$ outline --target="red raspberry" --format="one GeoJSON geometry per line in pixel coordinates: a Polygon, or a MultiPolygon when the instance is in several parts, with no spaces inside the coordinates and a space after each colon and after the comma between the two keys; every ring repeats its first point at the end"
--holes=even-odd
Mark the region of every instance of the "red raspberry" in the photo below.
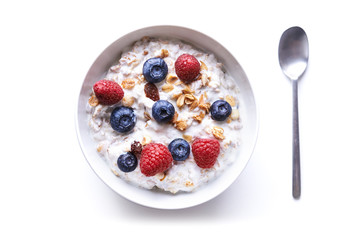
{"type": "Polygon", "coordinates": [[[140,169],[142,173],[146,176],[153,176],[159,173],[163,172],[171,167],[173,160],[171,153],[165,145],[157,143],[150,143],[144,147],[141,154],[140,163],[140,169]]]}
{"type": "Polygon", "coordinates": [[[123,98],[124,94],[123,90],[119,84],[113,81],[109,80],[100,80],[93,85],[93,90],[100,104],[107,105],[112,105],[117,103],[123,98]]]}
{"type": "Polygon", "coordinates": [[[182,55],[178,57],[175,63],[175,70],[177,75],[181,80],[187,84],[190,83],[196,79],[200,72],[200,64],[197,59],[193,56],[188,54],[182,54],[182,55]]]}
{"type": "Polygon", "coordinates": [[[218,156],[220,152],[220,146],[219,142],[215,139],[197,139],[193,142],[192,147],[192,151],[196,164],[201,168],[209,168],[213,167],[216,162],[218,156]]]}

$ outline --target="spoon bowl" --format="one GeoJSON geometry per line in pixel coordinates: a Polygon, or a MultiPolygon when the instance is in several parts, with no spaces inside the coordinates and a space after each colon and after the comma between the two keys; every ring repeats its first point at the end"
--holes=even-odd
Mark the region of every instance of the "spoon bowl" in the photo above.
{"type": "Polygon", "coordinates": [[[300,198],[301,192],[300,165],[300,155],[299,132],[298,107],[298,79],[302,76],[305,71],[307,67],[309,55],[309,47],[307,35],[303,29],[299,27],[291,27],[284,32],[281,37],[278,50],[279,56],[279,60],[280,66],[283,72],[288,78],[292,80],[293,92],[293,185],[293,197],[296,199],[300,198]]]}
{"type": "Polygon", "coordinates": [[[303,29],[299,27],[292,27],[285,31],[282,36],[280,40],[279,47],[279,62],[282,70],[287,77],[293,80],[296,80],[303,75],[307,67],[308,60],[309,56],[309,47],[307,35],[303,29]]]}

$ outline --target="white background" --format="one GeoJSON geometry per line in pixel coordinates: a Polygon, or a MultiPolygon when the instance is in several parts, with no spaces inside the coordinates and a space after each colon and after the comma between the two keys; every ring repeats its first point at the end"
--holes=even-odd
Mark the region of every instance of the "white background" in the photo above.
{"type": "Polygon", "coordinates": [[[0,122],[1,150],[0,173],[0,239],[120,239],[126,236],[136,239],[191,239],[195,238],[265,239],[359,239],[360,193],[360,157],[359,148],[360,124],[359,103],[360,15],[356,1],[237,1],[170,1],[34,1],[1,1],[0,6],[0,84],[1,115],[0,122]],[[139,206],[124,199],[108,188],[93,172],[82,155],[75,132],[74,114],[80,86],[91,64],[104,49],[122,35],[143,27],[163,24],[184,26],[203,32],[223,44],[238,60],[246,72],[254,90],[260,114],[260,125],[258,141],[255,151],[245,170],[232,186],[217,198],[194,208],[172,211],[157,210],[139,206]],[[300,201],[293,200],[291,193],[291,121],[292,105],[291,84],[281,72],[277,57],[278,42],[283,31],[297,24],[307,32],[310,44],[310,59],[307,71],[299,84],[299,97],[302,179],[302,195],[300,201]]]}

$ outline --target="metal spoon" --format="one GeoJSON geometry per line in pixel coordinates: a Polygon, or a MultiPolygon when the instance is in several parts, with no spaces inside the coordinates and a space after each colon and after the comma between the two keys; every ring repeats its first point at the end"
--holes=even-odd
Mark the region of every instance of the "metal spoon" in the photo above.
{"type": "Polygon", "coordinates": [[[293,91],[293,175],[292,194],[295,199],[299,199],[301,194],[300,162],[299,134],[298,113],[298,80],[303,74],[306,70],[309,56],[309,51],[308,40],[307,36],[305,32],[302,28],[298,27],[291,27],[285,31],[282,35],[280,40],[278,53],[280,66],[284,74],[292,81],[293,91]]]}

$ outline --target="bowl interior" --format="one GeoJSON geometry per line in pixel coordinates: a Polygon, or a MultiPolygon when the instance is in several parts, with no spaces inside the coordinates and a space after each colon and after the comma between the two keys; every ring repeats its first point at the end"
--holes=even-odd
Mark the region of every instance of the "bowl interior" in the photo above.
{"type": "Polygon", "coordinates": [[[185,208],[197,205],[207,201],[217,196],[233,183],[245,167],[252,154],[256,142],[258,127],[258,118],[254,95],[249,82],[245,73],[240,65],[232,55],[221,45],[211,38],[199,32],[187,28],[171,26],[156,26],[154,27],[149,27],[134,31],[118,39],[102,52],[90,68],[81,87],[77,108],[76,117],[76,125],[79,142],[84,155],[89,164],[97,175],[113,190],[125,198],[141,205],[161,209],[176,209],[185,208]],[[191,193],[183,193],[173,194],[160,191],[155,191],[139,188],[123,181],[114,175],[110,170],[106,163],[96,151],[96,143],[93,141],[89,131],[87,114],[85,108],[94,83],[104,77],[108,70],[120,57],[123,51],[127,50],[134,42],[142,38],[144,36],[174,38],[187,42],[203,51],[214,53],[218,60],[224,64],[226,70],[234,79],[240,90],[241,117],[244,126],[241,132],[242,145],[230,156],[234,158],[234,163],[217,178],[205,186],[191,193]]]}

